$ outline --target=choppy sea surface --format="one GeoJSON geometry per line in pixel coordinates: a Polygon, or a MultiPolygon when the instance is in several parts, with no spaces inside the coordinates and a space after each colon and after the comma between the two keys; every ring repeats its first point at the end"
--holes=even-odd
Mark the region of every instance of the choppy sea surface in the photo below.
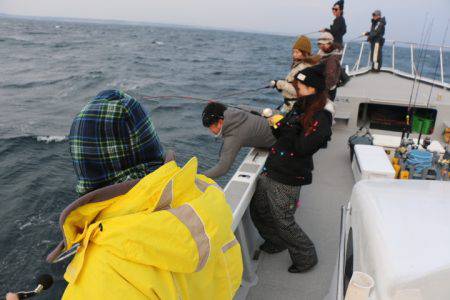
{"type": "MultiPolygon", "coordinates": [[[[44,262],[45,256],[61,239],[58,227],[58,217],[63,208],[77,198],[74,191],[75,179],[66,138],[73,118],[87,102],[101,90],[115,88],[122,89],[137,97],[150,112],[163,145],[176,151],[178,164],[182,165],[193,156],[199,157],[200,171],[212,166],[216,161],[221,144],[201,124],[201,112],[205,104],[191,100],[169,99],[142,100],[142,96],[176,95],[220,99],[222,95],[265,86],[270,80],[283,78],[289,69],[291,47],[296,37],[195,29],[134,25],[0,18],[0,257],[0,294],[10,290],[34,289],[33,279],[36,274],[48,272],[54,276],[55,285],[39,299],[61,298],[65,285],[62,277],[66,264],[49,265],[44,262]]],[[[223,99],[224,103],[269,107],[274,107],[281,102],[280,96],[271,89],[223,99]]],[[[396,63],[400,69],[410,70],[408,49],[400,49],[396,63]]],[[[352,44],[348,49],[345,63],[352,64],[359,52],[358,44],[352,44]]],[[[430,52],[423,74],[432,78],[434,71],[434,61],[430,52]]],[[[234,171],[245,154],[243,149],[233,167],[234,171]]],[[[233,171],[219,181],[223,187],[233,171]]],[[[449,67],[450,57],[446,52],[444,65],[449,67]]],[[[450,73],[447,67],[447,83],[450,73]]],[[[387,54],[385,61],[391,60],[387,54]]]]}

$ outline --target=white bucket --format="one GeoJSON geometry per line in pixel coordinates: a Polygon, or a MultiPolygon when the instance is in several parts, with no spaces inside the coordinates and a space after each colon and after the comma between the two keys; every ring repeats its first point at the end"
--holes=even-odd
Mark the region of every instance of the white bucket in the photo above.
{"type": "Polygon", "coordinates": [[[345,300],[364,300],[368,299],[371,289],[374,285],[374,281],[372,277],[366,273],[355,271],[353,274],[349,283],[345,297],[345,300]]]}

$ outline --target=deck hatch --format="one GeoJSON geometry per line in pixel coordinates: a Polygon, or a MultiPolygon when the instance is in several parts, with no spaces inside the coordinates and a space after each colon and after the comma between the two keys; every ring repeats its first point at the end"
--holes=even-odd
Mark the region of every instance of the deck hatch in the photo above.
{"type": "Polygon", "coordinates": [[[257,173],[258,171],[259,165],[253,164],[245,163],[243,164],[242,164],[239,170],[241,172],[253,173],[257,173]]]}

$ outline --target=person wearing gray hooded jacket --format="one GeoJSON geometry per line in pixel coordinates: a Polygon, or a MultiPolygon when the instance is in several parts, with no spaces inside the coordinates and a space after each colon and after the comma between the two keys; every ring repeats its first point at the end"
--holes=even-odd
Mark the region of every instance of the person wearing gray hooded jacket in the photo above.
{"type": "Polygon", "coordinates": [[[276,138],[273,136],[272,131],[266,118],[240,109],[232,108],[228,108],[224,105],[218,102],[210,102],[205,108],[202,115],[202,120],[204,127],[208,128],[215,136],[223,138],[223,144],[220,153],[219,162],[213,167],[203,174],[213,179],[223,176],[228,172],[238,153],[242,147],[270,148],[276,142],[276,138]]]}

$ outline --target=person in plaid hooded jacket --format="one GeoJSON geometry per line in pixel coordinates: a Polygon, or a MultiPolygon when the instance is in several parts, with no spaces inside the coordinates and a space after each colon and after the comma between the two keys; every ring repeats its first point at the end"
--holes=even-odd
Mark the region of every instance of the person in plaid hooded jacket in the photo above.
{"type": "Polygon", "coordinates": [[[76,191],[80,196],[102,187],[132,179],[141,178],[163,165],[166,158],[173,155],[170,151],[166,156],[149,114],[137,100],[123,92],[118,90],[106,90],[99,93],[92,101],[87,104],[75,118],[72,124],[69,137],[70,152],[77,177],[76,191]]]}

